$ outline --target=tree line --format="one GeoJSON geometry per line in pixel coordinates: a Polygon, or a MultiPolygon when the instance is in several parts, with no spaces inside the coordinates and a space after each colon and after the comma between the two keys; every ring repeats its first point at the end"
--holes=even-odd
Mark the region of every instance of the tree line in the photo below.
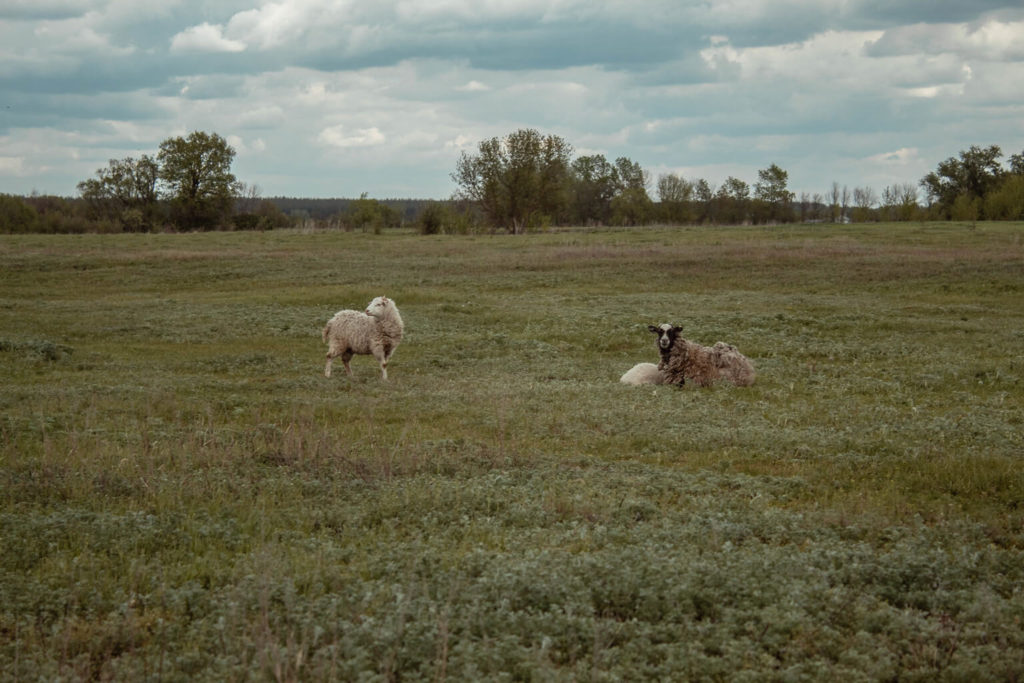
{"type": "Polygon", "coordinates": [[[463,152],[451,177],[457,186],[455,197],[477,207],[488,225],[515,233],[552,224],[571,225],[642,225],[656,222],[683,223],[705,222],[790,221],[789,209],[793,194],[787,190],[788,173],[775,164],[761,171],[752,197],[750,185],[730,177],[717,192],[704,180],[689,181],[673,174],[661,176],[657,181],[658,203],[649,196],[650,176],[639,164],[626,157],[619,157],[612,162],[602,155],[585,155],[572,159],[572,146],[558,136],[541,134],[534,129],[522,129],[502,138],[491,138],[480,143],[476,153],[463,152]]]}
{"type": "Polygon", "coordinates": [[[78,183],[79,198],[38,197],[20,198],[0,194],[0,232],[144,232],[156,230],[269,229],[290,225],[290,220],[272,203],[260,199],[258,188],[238,181],[230,169],[236,152],[219,134],[196,131],[185,137],[172,137],[161,143],[158,154],[112,160],[93,177],[78,183]]]}
{"type": "Polygon", "coordinates": [[[888,186],[878,195],[871,187],[850,187],[834,182],[824,193],[801,193],[799,197],[788,189],[788,173],[775,164],[759,171],[754,186],[730,175],[717,188],[704,178],[688,179],[673,173],[660,175],[654,184],[657,202],[647,194],[652,185],[648,174],[630,159],[621,157],[611,162],[601,155],[589,155],[571,159],[572,147],[560,138],[524,128],[503,138],[491,138],[480,143],[475,153],[463,152],[451,177],[457,186],[456,197],[473,203],[490,226],[514,232],[550,224],[580,225],[701,224],[756,224],[802,222],[850,222],[934,220],[1024,220],[1024,153],[1010,156],[1008,169],[998,163],[1002,153],[998,146],[974,147],[944,161],[917,184],[904,183],[888,186]]]}
{"type": "Polygon", "coordinates": [[[376,230],[414,225],[421,233],[499,231],[514,233],[556,225],[747,224],[937,220],[1024,220],[1024,153],[1011,155],[1005,168],[999,146],[973,147],[945,160],[916,184],[904,183],[885,187],[879,194],[869,187],[850,188],[835,181],[823,193],[797,195],[788,189],[788,173],[774,163],[760,171],[753,185],[731,175],[717,186],[702,178],[689,179],[673,173],[662,174],[653,183],[649,173],[626,156],[610,160],[599,154],[573,156],[573,148],[564,138],[524,128],[510,134],[481,141],[474,152],[462,152],[450,177],[457,187],[450,200],[375,200],[363,194],[357,199],[260,198],[260,188],[237,181],[230,168],[236,153],[220,135],[196,131],[186,137],[167,138],[154,156],[114,160],[78,185],[79,198],[0,196],[0,232],[126,232],[164,230],[269,229],[300,225],[321,228],[376,230]]]}

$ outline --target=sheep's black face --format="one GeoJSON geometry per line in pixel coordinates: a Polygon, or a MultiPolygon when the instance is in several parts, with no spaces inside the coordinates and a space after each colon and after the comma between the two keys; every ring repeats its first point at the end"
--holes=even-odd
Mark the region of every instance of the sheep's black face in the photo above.
{"type": "Polygon", "coordinates": [[[649,330],[658,335],[658,346],[662,355],[666,355],[671,349],[682,330],[681,327],[666,323],[659,326],[649,325],[649,330]]]}

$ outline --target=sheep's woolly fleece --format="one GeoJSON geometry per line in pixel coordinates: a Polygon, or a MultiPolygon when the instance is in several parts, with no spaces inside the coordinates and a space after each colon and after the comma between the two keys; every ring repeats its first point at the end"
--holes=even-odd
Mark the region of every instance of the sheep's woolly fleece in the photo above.
{"type": "Polygon", "coordinates": [[[656,364],[645,362],[636,365],[625,373],[620,379],[621,383],[629,385],[657,385],[665,383],[665,379],[663,375],[656,364]]]}
{"type": "Polygon", "coordinates": [[[684,384],[687,380],[703,387],[709,386],[719,380],[726,380],[738,386],[749,386],[753,384],[756,374],[752,363],[732,345],[721,341],[717,342],[711,348],[684,339],[679,335],[683,328],[665,323],[659,326],[649,326],[650,331],[658,335],[658,346],[661,358],[658,368],[665,377],[665,382],[671,384],[684,384]]]}
{"type": "Polygon", "coordinates": [[[384,296],[374,298],[364,311],[346,310],[339,311],[328,322],[322,332],[323,341],[329,346],[326,356],[325,376],[330,377],[333,358],[340,356],[348,374],[353,375],[349,362],[354,354],[373,355],[379,364],[383,380],[387,380],[387,366],[390,358],[401,341],[404,333],[404,324],[394,301],[384,296]]]}

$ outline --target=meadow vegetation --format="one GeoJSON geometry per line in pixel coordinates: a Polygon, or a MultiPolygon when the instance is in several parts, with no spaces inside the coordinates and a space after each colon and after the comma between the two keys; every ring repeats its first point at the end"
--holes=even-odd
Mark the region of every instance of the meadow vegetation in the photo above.
{"type": "Polygon", "coordinates": [[[567,230],[521,236],[422,236],[403,231],[0,236],[0,680],[50,680],[1020,680],[1024,672],[1024,227],[1021,223],[567,230]],[[756,364],[759,379],[751,388],[625,387],[616,381],[633,363],[658,360],[648,323],[679,322],[696,342],[731,341],[756,364]],[[322,326],[337,309],[361,307],[381,293],[397,300],[407,329],[383,384],[372,358],[354,358],[355,379],[323,377],[322,326]]]}

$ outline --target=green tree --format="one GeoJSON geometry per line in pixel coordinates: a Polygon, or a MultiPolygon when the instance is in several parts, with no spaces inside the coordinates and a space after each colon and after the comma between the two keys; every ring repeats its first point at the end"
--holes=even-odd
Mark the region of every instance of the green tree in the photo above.
{"type": "Polygon", "coordinates": [[[158,199],[157,184],[159,169],[157,161],[147,155],[142,155],[138,160],[130,157],[120,160],[110,160],[106,168],[98,169],[96,177],[79,183],[77,187],[93,218],[105,218],[117,221],[128,231],[139,231],[151,229],[158,212],[158,199]]]}
{"type": "Polygon", "coordinates": [[[456,198],[477,202],[491,224],[518,234],[528,226],[556,220],[564,214],[569,204],[571,146],[560,137],[552,135],[544,136],[532,129],[521,129],[501,139],[495,137],[479,143],[477,155],[462,154],[451,177],[457,184],[456,198]]]}
{"type": "Polygon", "coordinates": [[[1016,175],[1024,175],[1024,152],[1020,153],[1009,156],[1010,168],[1010,173],[1016,175]]]}
{"type": "Polygon", "coordinates": [[[645,188],[626,187],[613,198],[611,204],[613,222],[619,225],[629,226],[642,225],[650,222],[653,215],[654,205],[647,193],[645,188]]]}
{"type": "Polygon", "coordinates": [[[659,176],[657,184],[657,192],[660,202],[665,203],[681,203],[693,200],[695,188],[693,183],[673,173],[659,176]]]}
{"type": "Polygon", "coordinates": [[[639,163],[632,161],[625,157],[618,157],[615,162],[619,185],[620,193],[629,190],[641,190],[646,194],[649,183],[649,177],[646,171],[643,170],[639,163]]]}
{"type": "Polygon", "coordinates": [[[236,230],[271,230],[286,227],[291,224],[291,220],[271,200],[259,200],[258,204],[232,216],[232,223],[236,230]]]}
{"type": "Polygon", "coordinates": [[[261,198],[261,190],[259,185],[236,182],[234,188],[235,193],[234,210],[231,221],[236,230],[270,230],[287,226],[291,224],[289,217],[273,202],[261,198]]]}
{"type": "Polygon", "coordinates": [[[695,193],[695,184],[673,173],[658,176],[657,190],[663,218],[669,222],[680,223],[688,223],[695,220],[693,204],[695,193]]]}
{"type": "Polygon", "coordinates": [[[990,220],[1024,220],[1024,173],[1010,173],[997,189],[989,193],[984,202],[984,214],[990,220]]]}
{"type": "Polygon", "coordinates": [[[618,157],[615,162],[615,166],[618,179],[618,187],[616,195],[611,201],[612,217],[613,222],[622,225],[640,225],[650,222],[653,214],[653,203],[648,194],[649,175],[639,164],[625,157],[618,157]]]}
{"type": "Polygon", "coordinates": [[[23,233],[33,232],[37,229],[38,215],[35,209],[19,197],[6,194],[0,194],[0,234],[23,233]]]}
{"type": "Polygon", "coordinates": [[[449,211],[447,207],[439,202],[430,202],[421,212],[417,221],[420,233],[424,235],[433,235],[443,233],[449,220],[449,211]]]}
{"type": "Polygon", "coordinates": [[[713,223],[715,219],[714,196],[714,188],[706,179],[700,178],[694,183],[694,195],[696,200],[700,207],[700,220],[705,223],[709,222],[713,223]]]}
{"type": "Polygon", "coordinates": [[[965,193],[956,197],[951,208],[949,218],[955,221],[966,221],[974,224],[979,218],[981,211],[981,201],[978,197],[973,197],[965,193]]]}
{"type": "Polygon", "coordinates": [[[955,212],[959,215],[971,212],[964,208],[974,204],[974,200],[983,200],[990,191],[998,186],[1004,172],[998,160],[1002,153],[998,145],[992,145],[986,148],[975,146],[960,152],[959,157],[951,157],[940,163],[935,171],[929,173],[921,179],[920,184],[924,189],[930,202],[937,205],[940,214],[948,219],[955,212]],[[958,203],[960,196],[965,198],[958,203]]]}
{"type": "Polygon", "coordinates": [[[1024,152],[1010,155],[1009,160],[1010,169],[1004,175],[998,186],[989,192],[984,201],[984,212],[987,219],[994,220],[1024,220],[1024,152]]]}
{"type": "Polygon", "coordinates": [[[231,214],[236,188],[236,178],[230,171],[235,152],[220,135],[195,131],[186,138],[181,137],[169,138],[161,144],[158,159],[160,166],[159,177],[171,202],[172,218],[178,226],[187,229],[210,229],[223,225],[231,214]]]}
{"type": "Polygon", "coordinates": [[[734,177],[729,176],[718,190],[718,194],[740,202],[747,201],[750,197],[750,188],[748,183],[734,177]]]}
{"type": "Polygon", "coordinates": [[[701,202],[708,202],[713,198],[714,190],[707,180],[700,178],[694,183],[694,194],[697,200],[701,202]]]}
{"type": "Polygon", "coordinates": [[[758,171],[759,181],[754,185],[756,199],[765,204],[767,211],[766,220],[792,221],[792,203],[794,194],[787,189],[788,173],[777,165],[773,163],[769,168],[758,171]]]}
{"type": "Polygon", "coordinates": [[[50,234],[80,234],[88,232],[117,232],[121,230],[121,226],[105,220],[97,221],[88,216],[84,203],[63,197],[48,195],[38,195],[34,193],[22,201],[34,211],[36,219],[31,232],[50,234]]]}
{"type": "Polygon", "coordinates": [[[745,182],[730,175],[717,190],[714,199],[716,206],[718,220],[727,224],[741,224],[747,219],[750,207],[750,186],[745,182]]]}
{"type": "Polygon", "coordinates": [[[617,169],[602,155],[581,156],[573,161],[571,166],[572,176],[574,220],[581,224],[605,224],[611,219],[611,202],[619,188],[619,179],[617,169]]]}
{"type": "Polygon", "coordinates": [[[357,228],[365,231],[369,229],[378,232],[385,227],[398,227],[401,223],[401,217],[397,211],[375,199],[368,198],[368,194],[364,192],[359,199],[353,201],[348,208],[343,218],[343,222],[350,228],[357,228]]]}
{"type": "Polygon", "coordinates": [[[426,235],[441,234],[468,234],[475,229],[472,215],[468,212],[459,210],[450,203],[440,202],[431,202],[423,208],[416,220],[420,233],[426,235]]]}

